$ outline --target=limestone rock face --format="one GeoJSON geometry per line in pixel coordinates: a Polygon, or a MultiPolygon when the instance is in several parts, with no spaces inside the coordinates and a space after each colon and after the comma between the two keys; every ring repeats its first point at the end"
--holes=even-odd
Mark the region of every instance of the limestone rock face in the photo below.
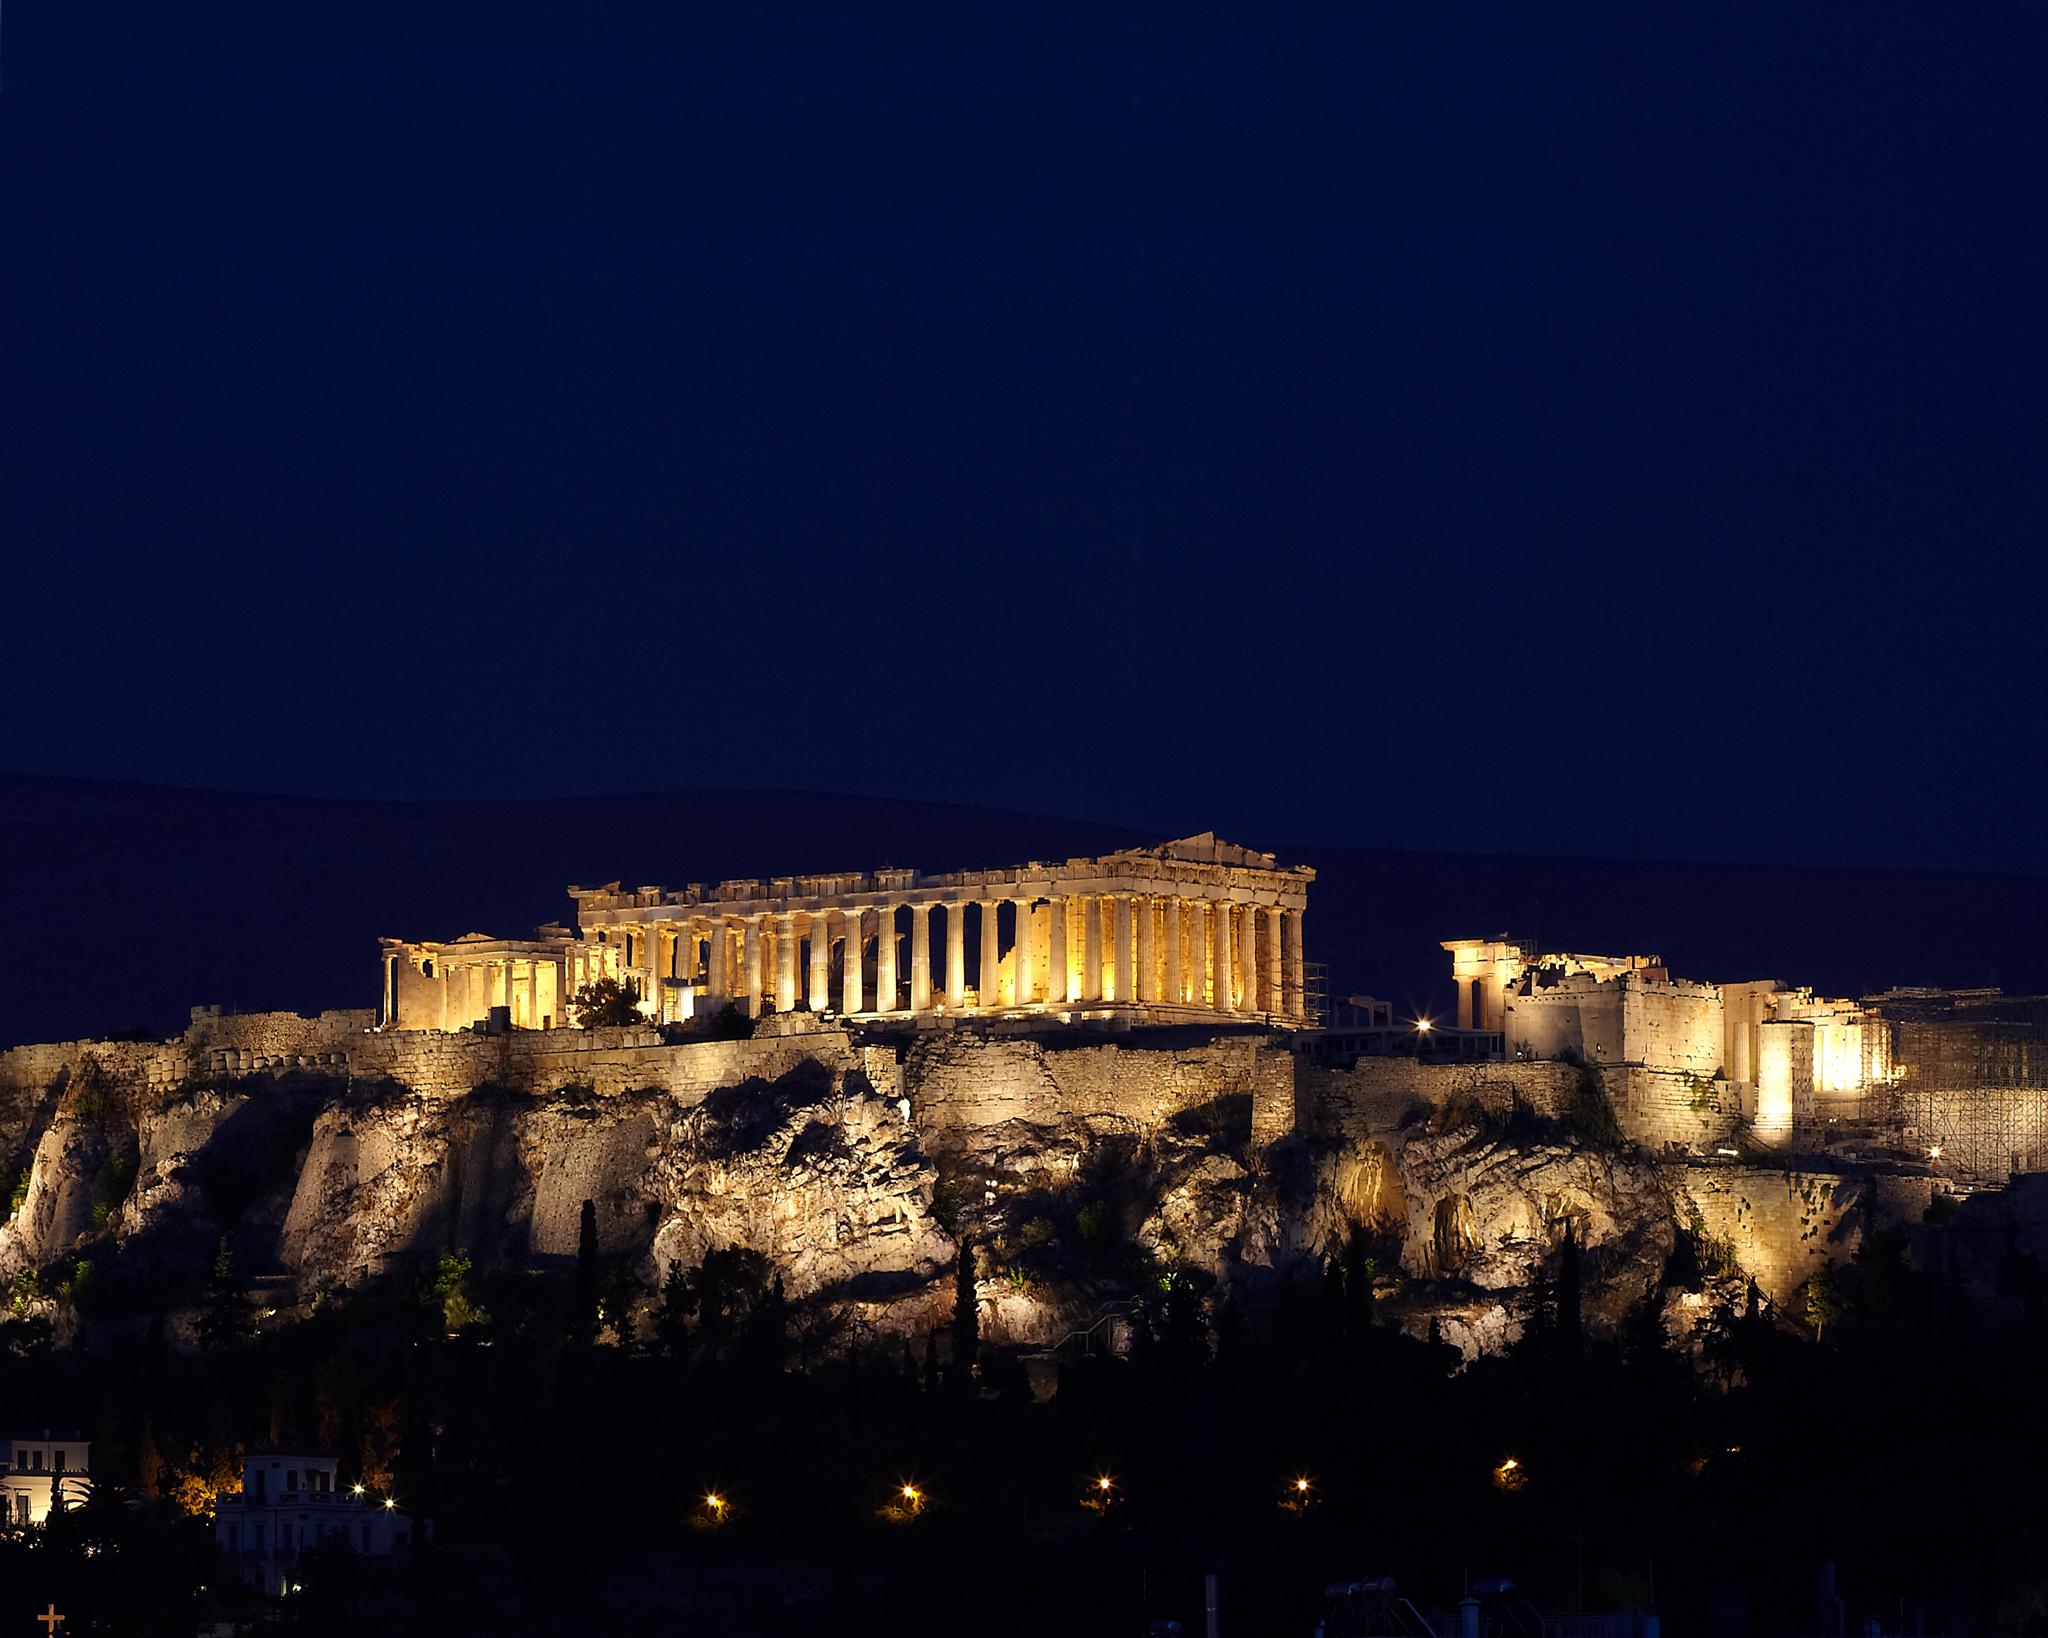
{"type": "Polygon", "coordinates": [[[738,1244],[761,1252],[780,1268],[791,1297],[819,1292],[888,1299],[935,1281],[952,1262],[955,1247],[928,1217],[936,1177],[898,1103],[848,1079],[835,1087],[825,1076],[791,1077],[765,1096],[749,1087],[718,1094],[666,1125],[657,1144],[656,1189],[666,1208],[652,1248],[657,1267],[674,1258],[689,1268],[715,1247],[738,1244]]]}
{"type": "MultiPolygon", "coordinates": [[[[347,1053],[283,1055],[251,1069],[167,1045],[74,1044],[22,1055],[0,1114],[22,1127],[13,1166],[31,1161],[22,1207],[0,1230],[0,1276],[110,1240],[125,1271],[190,1289],[224,1233],[244,1274],[291,1276],[301,1297],[458,1250],[477,1268],[566,1269],[577,1256],[584,1201],[594,1204],[600,1253],[629,1263],[652,1290],[672,1259],[692,1268],[712,1249],[742,1246],[769,1258],[790,1297],[856,1303],[885,1328],[949,1311],[956,1245],[931,1216],[942,1167],[980,1252],[987,1335],[1042,1347],[1129,1303],[1130,1252],[1240,1290],[1255,1302],[1368,1230],[1384,1273],[1405,1281],[1397,1309],[1471,1354],[1513,1339],[1529,1284],[1554,1263],[1567,1224],[1581,1245],[1585,1320],[1603,1331],[1654,1281],[1675,1239],[1670,1183],[1650,1161],[1580,1143],[1547,1117],[1512,1123],[1482,1098],[1433,1107],[1395,1077],[1333,1105],[1345,1120],[1302,1120],[1294,1058],[1253,1034],[1130,1041],[936,1031],[897,1041],[792,1023],[750,1041],[675,1043],[556,1031],[495,1038],[353,1031],[347,1053]],[[96,1225],[95,1179],[113,1149],[137,1158],[133,1190],[96,1225]]],[[[1713,1221],[1720,1195],[1692,1208],[1713,1221]]]]}
{"type": "Polygon", "coordinates": [[[13,1262],[32,1267],[47,1263],[72,1248],[92,1227],[93,1181],[107,1153],[107,1144],[97,1124],[69,1111],[60,1111],[44,1130],[36,1145],[25,1198],[11,1226],[13,1262]]]}
{"type": "Polygon", "coordinates": [[[1455,1278],[1485,1293],[1527,1289],[1570,1227],[1581,1248],[1587,1324],[1607,1329],[1657,1281],[1676,1240],[1677,1222],[1656,1165],[1634,1154],[1557,1139],[1519,1145],[1476,1128],[1423,1134],[1404,1144],[1396,1155],[1404,1204],[1402,1263],[1411,1275],[1455,1278]]]}

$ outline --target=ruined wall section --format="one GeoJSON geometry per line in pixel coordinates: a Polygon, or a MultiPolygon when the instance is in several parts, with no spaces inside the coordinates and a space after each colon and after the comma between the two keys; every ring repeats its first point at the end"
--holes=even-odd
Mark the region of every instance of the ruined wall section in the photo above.
{"type": "Polygon", "coordinates": [[[1577,1085],[1579,1072],[1573,1065],[1544,1061],[1492,1064],[1428,1064],[1409,1059],[1366,1058],[1347,1068],[1325,1068],[1302,1060],[1296,1069],[1296,1129],[1322,1138],[1383,1140],[1434,1112],[1463,1100],[1497,1115],[1506,1113],[1518,1098],[1541,1116],[1557,1117],[1565,1111],[1577,1085]]]}
{"type": "Polygon", "coordinates": [[[1689,1225],[1726,1248],[1772,1302],[1789,1303],[1817,1268],[1852,1258],[1866,1234],[1891,1225],[1920,1222],[1936,1189],[1935,1178],[1870,1172],[1779,1170],[1752,1166],[1670,1163],[1664,1174],[1689,1225]]]}
{"type": "Polygon", "coordinates": [[[1223,1037],[1194,1046],[1152,1047],[1139,1040],[1111,1045],[1067,1046],[1032,1037],[992,1037],[956,1030],[917,1040],[903,1057],[902,1084],[921,1134],[939,1136],[1015,1123],[1039,1128],[1108,1119],[1152,1129],[1180,1114],[1233,1096],[1251,1099],[1254,1134],[1281,1135],[1293,1125],[1295,1092],[1293,1055],[1257,1036],[1223,1037]]]}

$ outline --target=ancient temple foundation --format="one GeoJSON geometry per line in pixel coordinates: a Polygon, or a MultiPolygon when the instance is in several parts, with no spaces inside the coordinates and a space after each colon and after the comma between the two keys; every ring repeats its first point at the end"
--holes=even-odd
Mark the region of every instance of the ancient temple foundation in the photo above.
{"type": "Polygon", "coordinates": [[[635,981],[650,1017],[675,1022],[731,1004],[752,1016],[797,1011],[865,1018],[1019,1015],[1071,1021],[1116,1015],[1140,1023],[1243,1021],[1292,1026],[1307,1021],[1303,920],[1312,870],[1202,834],[1159,845],[1059,863],[926,875],[910,869],[721,882],[713,887],[572,888],[579,930],[545,926],[529,939],[501,940],[474,933],[446,944],[383,940],[385,1028],[465,1028],[502,1006],[512,1028],[563,1025],[570,997],[599,976],[635,981]]]}

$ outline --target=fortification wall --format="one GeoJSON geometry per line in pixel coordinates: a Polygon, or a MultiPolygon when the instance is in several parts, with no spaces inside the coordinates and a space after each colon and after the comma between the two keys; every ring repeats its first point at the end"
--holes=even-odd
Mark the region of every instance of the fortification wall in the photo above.
{"type": "Polygon", "coordinates": [[[306,1014],[288,1012],[226,1013],[216,1007],[193,1008],[192,1021],[184,1038],[188,1044],[210,1050],[239,1052],[266,1058],[321,1057],[336,1051],[345,1051],[376,1024],[376,1015],[371,1009],[345,1009],[306,1014]]]}
{"type": "Polygon", "coordinates": [[[1462,1098],[1504,1113],[1517,1097],[1540,1114],[1554,1117],[1565,1111],[1577,1083],[1579,1071],[1569,1064],[1541,1061],[1494,1064],[1429,1064],[1398,1058],[1366,1058],[1347,1068],[1330,1068],[1299,1061],[1295,1075],[1295,1128],[1327,1138],[1382,1140],[1428,1111],[1462,1098]]]}
{"type": "Polygon", "coordinates": [[[459,1032],[396,1032],[362,1037],[348,1055],[347,1069],[357,1077],[395,1080],[423,1094],[453,1096],[484,1083],[538,1094],[578,1085],[605,1097],[652,1087],[686,1100],[750,1079],[775,1080],[807,1060],[818,1059],[840,1069],[857,1067],[849,1036],[841,1030],[730,1041],[696,1041],[666,1045],[653,1029],[516,1031],[492,1037],[459,1032]]]}
{"type": "Polygon", "coordinates": [[[1671,1164],[1664,1171],[1682,1213],[1714,1240],[1724,1243],[1771,1301],[1788,1303],[1817,1268],[1851,1258],[1867,1232],[1896,1224],[1919,1222],[1933,1196],[1934,1178],[1859,1172],[1790,1171],[1748,1166],[1671,1164]]]}
{"type": "Polygon", "coordinates": [[[1589,975],[1575,975],[1549,987],[1538,988],[1529,996],[1511,995],[1505,1003],[1505,1031],[1511,1050],[1539,1060],[1575,1057],[1591,1063],[1617,1063],[1625,1060],[1622,986],[1615,982],[1599,983],[1589,975]]]}
{"type": "Polygon", "coordinates": [[[1626,1066],[1603,1070],[1603,1081],[1621,1129],[1631,1140],[1659,1150],[1672,1143],[1708,1149],[1730,1135],[1742,1113],[1741,1086],[1691,1071],[1626,1066]]]}
{"type": "Polygon", "coordinates": [[[1043,1127],[1107,1118],[1146,1128],[1223,1097],[1246,1096],[1252,1099],[1254,1131],[1277,1136],[1292,1126],[1295,1095],[1293,1055],[1254,1036],[1222,1038],[1193,1047],[1149,1047],[1138,1042],[1070,1047],[1028,1037],[991,1037],[955,1030],[920,1040],[910,1047],[903,1062],[903,1086],[921,1134],[931,1135],[1014,1122],[1043,1127]]]}
{"type": "Polygon", "coordinates": [[[1721,1068],[1726,1049],[1723,1004],[1715,986],[1681,982],[1648,982],[1632,975],[1623,981],[1621,1061],[1711,1079],[1721,1068]]]}

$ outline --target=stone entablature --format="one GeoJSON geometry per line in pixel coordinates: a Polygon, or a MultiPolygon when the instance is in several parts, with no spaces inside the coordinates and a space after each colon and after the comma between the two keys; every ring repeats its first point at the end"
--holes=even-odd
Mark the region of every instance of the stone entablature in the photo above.
{"type": "Polygon", "coordinates": [[[1091,858],[926,875],[911,869],[725,881],[714,885],[571,888],[580,930],[545,928],[531,941],[490,940],[476,933],[444,946],[385,940],[385,1023],[400,1028],[461,1028],[502,1005],[515,1028],[562,1023],[568,997],[596,976],[635,979],[650,1017],[671,1022],[731,1003],[749,1014],[798,1010],[849,1017],[1044,1014],[1068,1022],[1109,1013],[1146,1023],[1212,1022],[1218,1017],[1289,1026],[1307,1020],[1302,921],[1313,871],[1205,834],[1091,858]]]}

